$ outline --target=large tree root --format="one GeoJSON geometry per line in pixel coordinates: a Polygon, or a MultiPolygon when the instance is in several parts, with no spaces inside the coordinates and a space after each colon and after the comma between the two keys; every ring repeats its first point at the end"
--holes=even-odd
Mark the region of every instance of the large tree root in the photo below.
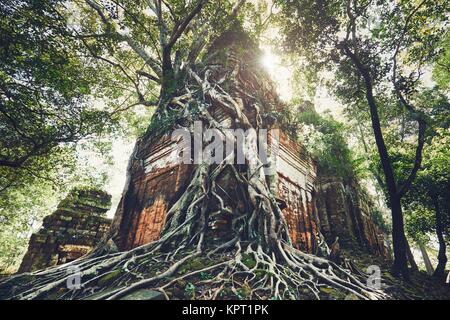
{"type": "MultiPolygon", "coordinates": [[[[344,294],[350,294],[361,299],[387,299],[387,295],[366,285],[363,277],[353,275],[347,270],[325,259],[313,255],[305,254],[290,246],[280,242],[279,248],[282,258],[267,254],[258,243],[244,243],[237,241],[224,252],[207,255],[211,250],[202,250],[199,242],[198,250],[180,254],[173,261],[167,260],[168,253],[158,253],[151,251],[140,253],[146,249],[135,250],[132,254],[128,253],[109,257],[102,257],[101,262],[86,261],[78,265],[82,273],[82,285],[79,289],[67,290],[66,283],[73,274],[64,274],[65,265],[48,271],[44,274],[35,273],[22,275],[15,279],[16,284],[21,277],[24,281],[33,275],[33,280],[17,288],[18,292],[11,291],[10,299],[46,299],[54,297],[60,299],[88,299],[92,298],[112,300],[121,298],[143,288],[158,290],[168,299],[176,297],[173,288],[187,282],[196,285],[192,296],[176,298],[213,299],[241,298],[246,299],[320,299],[326,296],[322,293],[321,288],[332,288],[344,294]],[[102,280],[115,273],[119,275],[110,282],[101,285],[102,280]],[[199,263],[193,264],[199,258],[202,266],[198,267],[199,263]],[[153,269],[164,270],[159,272],[153,269]],[[197,269],[191,269],[193,265],[197,269]]],[[[3,290],[14,280],[10,279],[0,285],[3,290]]]]}

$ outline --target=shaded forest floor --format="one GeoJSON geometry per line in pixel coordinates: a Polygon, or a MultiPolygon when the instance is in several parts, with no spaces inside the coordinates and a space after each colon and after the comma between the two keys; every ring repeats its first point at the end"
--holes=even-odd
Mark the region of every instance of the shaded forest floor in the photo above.
{"type": "MultiPolygon", "coordinates": [[[[156,290],[152,288],[143,288],[130,293],[121,298],[127,300],[156,300],[173,299],[177,300],[196,299],[230,299],[237,300],[260,299],[267,300],[272,298],[258,292],[248,284],[248,280],[245,274],[237,275],[229,282],[219,290],[217,290],[219,284],[216,280],[220,277],[220,269],[209,268],[230,258],[227,253],[209,257],[201,256],[191,260],[182,265],[173,276],[167,279],[163,290],[156,290]]],[[[450,286],[442,284],[424,272],[412,272],[410,282],[404,282],[393,277],[389,270],[389,263],[378,257],[373,256],[358,250],[343,250],[342,257],[350,261],[357,271],[365,271],[370,264],[380,266],[382,290],[393,299],[406,300],[450,300],[450,286]]],[[[40,298],[49,300],[60,299],[105,299],[112,295],[119,288],[123,288],[137,281],[154,276],[169,266],[171,262],[161,262],[161,261],[125,271],[121,269],[113,270],[99,276],[85,288],[77,290],[68,290],[66,286],[61,286],[40,298]],[[130,271],[136,276],[130,278],[130,271]],[[129,281],[122,281],[126,275],[129,281]]],[[[319,297],[323,300],[360,300],[356,295],[321,284],[319,297]]],[[[17,282],[13,281],[8,288],[3,287],[0,291],[0,299],[8,299],[14,291],[24,285],[35,280],[35,276],[30,274],[17,278],[17,282]]],[[[244,254],[241,262],[251,269],[256,264],[253,258],[244,254]]],[[[317,298],[308,291],[301,292],[301,299],[308,300],[317,298]]],[[[255,271],[255,277],[264,277],[264,270],[255,271]]]]}
{"type": "MultiPolygon", "coordinates": [[[[344,254],[347,257],[351,257],[352,262],[361,270],[365,270],[370,265],[378,265],[381,270],[381,279],[383,291],[389,294],[393,299],[406,300],[450,300],[450,286],[439,282],[438,280],[429,275],[424,271],[411,271],[411,278],[409,282],[406,282],[398,279],[393,276],[390,271],[390,263],[378,257],[359,251],[354,251],[346,250],[344,254]]],[[[336,299],[332,295],[330,299],[336,299]]]]}

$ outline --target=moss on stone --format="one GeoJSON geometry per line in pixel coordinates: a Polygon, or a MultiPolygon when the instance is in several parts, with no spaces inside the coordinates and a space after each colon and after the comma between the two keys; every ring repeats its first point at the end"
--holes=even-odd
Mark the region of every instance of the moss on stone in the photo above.
{"type": "Polygon", "coordinates": [[[255,267],[256,266],[256,262],[253,256],[249,254],[244,254],[242,260],[243,264],[247,266],[247,267],[251,269],[255,267]]]}
{"type": "Polygon", "coordinates": [[[325,295],[328,299],[333,300],[342,300],[346,299],[347,295],[347,293],[334,289],[336,288],[326,287],[321,287],[320,290],[321,293],[325,295]]]}
{"type": "Polygon", "coordinates": [[[63,296],[67,291],[67,289],[65,288],[59,288],[58,290],[53,292],[48,295],[47,295],[46,299],[51,300],[56,300],[63,296]]]}
{"type": "Polygon", "coordinates": [[[204,259],[200,258],[196,258],[189,261],[187,262],[180,267],[179,272],[181,274],[185,274],[185,273],[201,269],[206,267],[207,265],[207,263],[205,263],[204,259]]]}
{"type": "Polygon", "coordinates": [[[100,287],[103,287],[109,284],[118,278],[123,272],[121,269],[118,269],[108,273],[99,279],[97,283],[100,287]]]}

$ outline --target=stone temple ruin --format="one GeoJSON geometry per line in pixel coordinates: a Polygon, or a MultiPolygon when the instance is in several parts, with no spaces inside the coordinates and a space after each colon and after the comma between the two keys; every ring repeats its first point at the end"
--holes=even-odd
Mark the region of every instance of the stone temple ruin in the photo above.
{"type": "Polygon", "coordinates": [[[106,212],[111,208],[111,196],[101,191],[92,189],[76,189],[71,191],[67,197],[59,204],[56,211],[50,215],[44,218],[43,224],[40,230],[31,236],[28,249],[22,261],[19,272],[28,272],[72,261],[90,252],[100,241],[106,234],[112,221],[106,217],[106,212]]]}
{"type": "MultiPolygon", "coordinates": [[[[301,250],[311,253],[317,253],[322,233],[328,244],[334,243],[336,237],[360,246],[368,252],[385,257],[389,255],[386,236],[371,218],[370,209],[373,205],[355,181],[347,182],[340,181],[338,177],[321,177],[314,160],[308,156],[300,144],[292,139],[285,131],[281,130],[279,137],[279,151],[274,182],[271,187],[285,216],[292,241],[301,250]]],[[[179,141],[172,141],[170,131],[150,130],[137,142],[133,156],[130,162],[129,183],[119,205],[112,225],[116,230],[114,241],[120,250],[126,250],[146,244],[159,238],[165,223],[168,210],[178,200],[189,184],[196,165],[180,163],[174,160],[174,152],[179,149],[179,141]]],[[[257,50],[249,50],[243,53],[244,57],[232,57],[236,39],[234,34],[226,34],[213,45],[211,50],[225,49],[231,58],[224,62],[222,55],[217,61],[210,62],[216,66],[221,65],[223,70],[211,75],[212,81],[219,79],[227,69],[239,70],[236,77],[242,88],[253,95],[259,95],[265,104],[280,112],[286,107],[278,98],[272,83],[266,74],[259,71],[260,65],[255,68],[254,61],[258,61],[257,50]]],[[[225,206],[231,206],[240,198],[241,192],[226,171],[217,179],[223,192],[220,196],[223,200],[225,206]],[[227,198],[235,200],[227,202],[227,198]]],[[[225,239],[231,235],[230,217],[224,214],[213,216],[209,222],[211,239],[225,239]]],[[[218,104],[211,112],[215,120],[228,129],[233,127],[233,115],[218,104]]],[[[254,107],[243,102],[243,112],[252,124],[257,121],[254,107]]],[[[242,212],[247,204],[240,201],[238,207],[231,210],[242,212]]],[[[278,124],[272,121],[272,127],[278,124]]]]}
{"type": "MultiPolygon", "coordinates": [[[[371,216],[372,202],[356,181],[344,181],[337,176],[323,175],[319,172],[316,162],[305,151],[303,147],[281,128],[279,132],[278,155],[271,188],[285,217],[292,242],[300,250],[310,253],[318,253],[324,238],[329,246],[338,238],[342,245],[357,246],[369,253],[388,258],[390,254],[386,235],[374,222],[371,216]]],[[[190,183],[196,165],[180,163],[173,156],[179,149],[179,141],[172,140],[171,131],[154,129],[138,140],[130,160],[125,191],[119,204],[109,234],[118,250],[128,250],[151,242],[159,238],[164,227],[169,209],[179,199],[190,183]]],[[[73,260],[91,250],[98,242],[108,228],[109,220],[103,216],[110,204],[110,199],[105,193],[80,192],[78,197],[71,195],[61,203],[57,211],[45,219],[43,228],[31,237],[29,249],[20,268],[20,272],[32,270],[73,260]]],[[[286,107],[278,98],[272,82],[259,66],[255,66],[254,61],[258,61],[258,50],[248,50],[238,59],[232,57],[236,39],[233,34],[226,34],[213,45],[213,50],[227,49],[229,59],[225,61],[221,55],[214,63],[223,69],[210,77],[220,79],[229,68],[237,70],[236,80],[245,91],[259,96],[268,110],[259,110],[263,114],[269,110],[282,112],[286,107]]],[[[220,195],[225,207],[230,207],[232,212],[244,212],[249,204],[242,200],[242,192],[226,169],[216,181],[222,191],[220,195]]],[[[231,235],[231,217],[226,213],[210,216],[208,235],[211,241],[226,241],[231,235]]],[[[215,120],[225,127],[233,127],[233,116],[219,104],[210,111],[215,120]]],[[[244,101],[241,109],[254,127],[257,120],[255,107],[244,101]]],[[[268,117],[262,120],[268,126],[274,127],[279,124],[268,117]]],[[[269,136],[268,145],[272,144],[273,137],[269,136]]],[[[208,212],[216,212],[212,205],[208,212]]]]}
{"type": "MultiPolygon", "coordinates": [[[[390,256],[386,241],[387,237],[371,218],[370,211],[373,204],[370,199],[354,181],[350,184],[337,177],[321,177],[317,175],[317,167],[314,161],[302,151],[300,145],[281,132],[279,157],[277,167],[277,184],[276,195],[286,219],[292,241],[300,249],[306,252],[317,253],[320,231],[330,245],[338,236],[341,242],[349,244],[357,244],[371,253],[386,257],[390,256]]],[[[140,155],[144,160],[142,165],[136,164],[128,196],[129,206],[121,220],[119,235],[116,239],[116,243],[121,250],[127,250],[157,240],[163,228],[168,208],[175,203],[190,181],[194,165],[173,163],[171,153],[177,147],[169,135],[164,135],[156,142],[143,145],[140,155]]],[[[210,222],[215,238],[226,237],[229,232],[227,224],[228,220],[226,216],[221,216],[210,222]]],[[[237,191],[227,187],[227,191],[232,198],[237,191]]],[[[119,205],[118,211],[123,210],[123,206],[119,205]]]]}
{"type": "Polygon", "coordinates": [[[318,195],[316,205],[320,223],[320,229],[322,234],[329,243],[338,236],[341,244],[351,247],[357,244],[370,253],[378,255],[386,258],[390,258],[390,248],[387,235],[373,220],[371,213],[375,206],[369,195],[354,180],[346,181],[339,177],[319,176],[316,186],[318,195]]]}

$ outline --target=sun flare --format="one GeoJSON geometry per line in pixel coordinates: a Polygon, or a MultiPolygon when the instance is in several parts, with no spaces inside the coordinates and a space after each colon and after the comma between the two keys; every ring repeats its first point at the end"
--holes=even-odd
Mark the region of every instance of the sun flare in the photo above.
{"type": "Polygon", "coordinates": [[[276,84],[278,93],[283,100],[288,101],[292,98],[292,89],[291,85],[292,75],[292,69],[284,65],[280,56],[273,52],[269,46],[262,46],[263,53],[260,61],[262,66],[269,74],[271,78],[276,84]]]}
{"type": "Polygon", "coordinates": [[[264,50],[264,53],[261,59],[262,64],[267,71],[271,73],[273,73],[279,64],[280,60],[278,56],[273,53],[270,49],[271,48],[268,48],[264,50]]]}

